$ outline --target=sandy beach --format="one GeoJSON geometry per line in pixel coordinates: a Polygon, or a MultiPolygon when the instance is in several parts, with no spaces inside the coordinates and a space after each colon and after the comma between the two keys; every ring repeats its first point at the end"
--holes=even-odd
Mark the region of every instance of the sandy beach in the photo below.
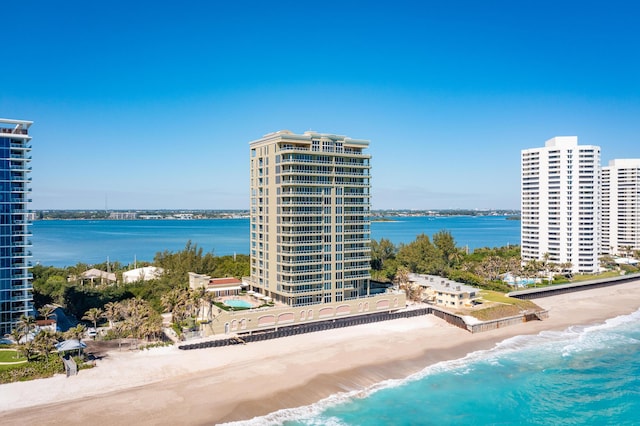
{"type": "Polygon", "coordinates": [[[473,335],[431,316],[397,320],[228,347],[181,351],[176,346],[143,351],[113,351],[97,362],[96,368],[81,371],[77,376],[67,378],[63,375],[27,382],[0,385],[0,415],[4,425],[33,424],[58,425],[82,424],[105,425],[132,423],[145,425],[158,424],[213,424],[253,418],[281,409],[308,405],[338,392],[362,389],[386,379],[403,378],[436,362],[464,357],[467,353],[491,348],[504,339],[517,335],[536,334],[543,330],[562,330],[572,325],[601,323],[607,319],[631,313],[640,308],[640,281],[539,299],[535,303],[550,311],[550,318],[473,335]]]}

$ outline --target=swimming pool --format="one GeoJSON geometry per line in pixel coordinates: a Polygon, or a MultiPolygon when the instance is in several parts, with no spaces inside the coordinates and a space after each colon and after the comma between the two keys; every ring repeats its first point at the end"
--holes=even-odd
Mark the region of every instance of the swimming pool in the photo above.
{"type": "Polygon", "coordinates": [[[237,308],[252,308],[253,306],[251,303],[243,300],[234,299],[230,299],[223,302],[226,305],[230,307],[237,308]]]}

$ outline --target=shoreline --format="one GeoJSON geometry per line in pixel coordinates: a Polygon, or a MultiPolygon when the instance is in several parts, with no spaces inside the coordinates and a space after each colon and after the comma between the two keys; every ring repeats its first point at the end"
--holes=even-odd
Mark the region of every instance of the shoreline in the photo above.
{"type": "Polygon", "coordinates": [[[47,379],[0,385],[0,411],[4,424],[44,423],[49,424],[115,424],[134,421],[139,424],[179,423],[184,424],[208,424],[245,420],[287,408],[294,408],[315,403],[336,393],[363,390],[388,379],[403,379],[439,362],[463,358],[470,353],[490,349],[500,342],[517,335],[534,335],[544,330],[563,330],[573,325],[597,324],[614,317],[632,313],[640,308],[640,279],[629,283],[536,299],[536,303],[549,311],[550,319],[520,324],[482,333],[471,334],[430,315],[312,333],[237,346],[181,351],[174,347],[138,352],[111,352],[92,369],[80,371],[79,375],[67,379],[63,374],[47,379]]]}

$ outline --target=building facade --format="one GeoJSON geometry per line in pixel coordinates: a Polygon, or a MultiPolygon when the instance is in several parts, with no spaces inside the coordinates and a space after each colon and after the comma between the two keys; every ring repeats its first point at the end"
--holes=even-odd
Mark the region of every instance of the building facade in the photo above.
{"type": "Polygon", "coordinates": [[[31,145],[28,130],[32,122],[20,120],[0,119],[0,297],[0,336],[8,333],[13,329],[22,315],[30,315],[33,310],[32,277],[30,271],[31,223],[29,207],[30,199],[30,158],[31,145]]]}
{"type": "Polygon", "coordinates": [[[249,283],[252,290],[262,293],[278,302],[293,306],[340,302],[369,295],[370,271],[370,156],[364,152],[370,142],[337,135],[312,132],[297,134],[287,131],[278,131],[250,143],[250,250],[251,272],[249,283]]]}
{"type": "Polygon", "coordinates": [[[547,141],[544,147],[522,150],[521,156],[521,254],[523,263],[532,260],[554,262],[575,273],[595,273],[599,271],[600,225],[600,147],[588,145],[579,146],[577,137],[556,137],[547,141]]]}
{"type": "Polygon", "coordinates": [[[608,166],[602,168],[602,241],[601,246],[602,254],[629,256],[635,251],[640,250],[640,159],[616,159],[609,162],[608,166]]]}
{"type": "Polygon", "coordinates": [[[409,276],[409,281],[418,284],[422,289],[421,294],[421,298],[428,303],[444,307],[453,308],[465,308],[472,307],[474,303],[479,297],[478,289],[443,277],[430,275],[410,273],[409,276]]]}

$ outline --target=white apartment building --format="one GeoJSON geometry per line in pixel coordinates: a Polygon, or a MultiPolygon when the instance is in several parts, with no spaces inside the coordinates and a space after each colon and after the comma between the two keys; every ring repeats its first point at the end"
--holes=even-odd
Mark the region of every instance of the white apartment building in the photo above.
{"type": "Polygon", "coordinates": [[[579,146],[577,136],[551,138],[546,142],[544,147],[521,150],[521,254],[523,262],[548,258],[549,262],[570,265],[573,273],[594,273],[599,271],[600,217],[600,147],[591,145],[579,146]]]}
{"type": "Polygon", "coordinates": [[[605,254],[628,256],[635,250],[640,250],[640,159],[616,159],[610,161],[608,166],[602,168],[602,237],[601,252],[605,254]]]}
{"type": "Polygon", "coordinates": [[[370,156],[364,152],[370,142],[337,135],[312,132],[297,134],[285,130],[269,134],[258,140],[250,142],[250,244],[251,274],[249,278],[251,289],[282,303],[293,306],[340,302],[368,295],[370,274],[370,156]]]}

